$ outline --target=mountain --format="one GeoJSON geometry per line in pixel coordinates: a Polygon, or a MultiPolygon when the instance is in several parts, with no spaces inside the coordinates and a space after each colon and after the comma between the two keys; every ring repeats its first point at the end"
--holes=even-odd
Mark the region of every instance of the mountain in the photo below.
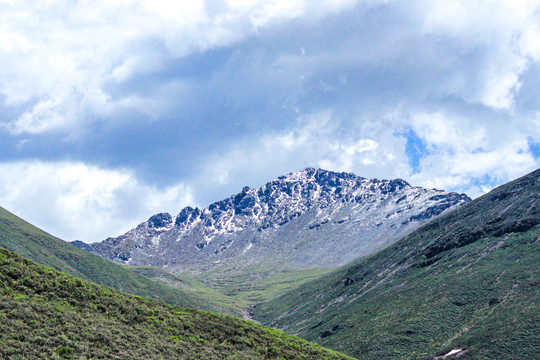
{"type": "Polygon", "coordinates": [[[272,326],[362,359],[538,359],[540,346],[540,169],[500,187],[473,201],[438,217],[382,251],[354,262],[315,281],[307,283],[275,300],[257,305],[252,311],[255,317],[264,324],[272,326]]]}
{"type": "Polygon", "coordinates": [[[0,359],[139,359],[261,359],[268,358],[305,359],[351,359],[346,356],[276,330],[264,328],[254,323],[231,317],[195,310],[175,307],[143,298],[124,294],[56,271],[51,268],[38,265],[4,249],[0,249],[0,342],[0,359]]]}
{"type": "Polygon", "coordinates": [[[186,289],[182,290],[177,287],[169,286],[139,274],[112,262],[77,248],[37,228],[0,207],[0,246],[15,252],[40,264],[46,265],[80,278],[98,283],[127,293],[154,298],[171,304],[236,314],[234,310],[216,304],[200,298],[186,289]]]}
{"type": "Polygon", "coordinates": [[[412,186],[400,179],[392,180],[365,179],[350,173],[340,173],[310,168],[283,176],[257,189],[244,188],[239,194],[212,204],[205,209],[186,207],[176,216],[165,213],[155,215],[124,235],[93,244],[74,242],[76,246],[122,264],[137,266],[148,265],[159,267],[173,274],[196,290],[196,296],[227,306],[236,306],[246,319],[250,319],[249,310],[253,304],[273,299],[307,281],[311,280],[359,257],[368,255],[393,242],[432,218],[450,209],[470,201],[466,195],[412,186]]]}
{"type": "Polygon", "coordinates": [[[186,207],[176,216],[165,213],[155,215],[134,229],[119,237],[92,244],[73,243],[77,246],[122,264],[137,265],[151,265],[165,268],[169,271],[208,271],[213,269],[264,265],[277,269],[300,269],[336,267],[373,252],[387,245],[416,228],[421,224],[449,209],[470,201],[466,195],[412,186],[402,180],[388,180],[366,179],[350,173],[339,173],[309,168],[283,176],[257,189],[244,188],[239,194],[215,203],[204,209],[186,207]]]}

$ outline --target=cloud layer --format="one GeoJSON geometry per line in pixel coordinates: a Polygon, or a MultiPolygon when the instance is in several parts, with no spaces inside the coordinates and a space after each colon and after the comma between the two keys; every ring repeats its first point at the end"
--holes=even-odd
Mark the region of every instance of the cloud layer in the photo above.
{"type": "Polygon", "coordinates": [[[414,184],[466,192],[474,196],[540,166],[540,5],[537,0],[462,1],[416,0],[404,2],[395,0],[214,0],[182,2],[165,0],[65,1],[0,1],[0,204],[63,238],[96,241],[119,232],[159,211],[177,212],[186,204],[204,206],[238,191],[245,185],[258,186],[277,176],[309,166],[353,172],[365,177],[404,178],[414,184]]]}
{"type": "Polygon", "coordinates": [[[147,219],[148,214],[169,211],[175,214],[176,209],[194,203],[189,187],[182,184],[178,184],[164,189],[159,189],[140,183],[131,172],[122,170],[110,171],[88,166],[82,163],[51,163],[33,161],[0,164],[0,204],[18,215],[24,214],[24,219],[65,240],[82,240],[104,239],[109,236],[119,235],[147,219]]]}
{"type": "MultiPolygon", "coordinates": [[[[292,1],[198,1],[182,2],[167,0],[128,0],[124,1],[5,1],[0,4],[0,49],[2,56],[0,75],[2,82],[0,92],[5,96],[4,104],[8,106],[26,105],[15,119],[7,119],[5,126],[12,134],[36,134],[58,130],[70,131],[76,126],[83,126],[92,117],[116,117],[118,113],[133,111],[149,117],[158,117],[168,110],[167,102],[151,96],[138,94],[136,89],[130,88],[130,81],[170,71],[176,60],[215,49],[233,45],[265,29],[299,17],[320,16],[326,12],[333,12],[350,5],[351,1],[318,2],[292,1]]],[[[166,91],[171,85],[176,92],[186,85],[182,78],[160,78],[159,87],[166,91]]]]}

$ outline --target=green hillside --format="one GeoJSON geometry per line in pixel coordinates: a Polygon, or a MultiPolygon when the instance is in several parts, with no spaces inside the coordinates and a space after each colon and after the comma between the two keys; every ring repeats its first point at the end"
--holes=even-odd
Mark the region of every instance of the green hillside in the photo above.
{"type": "Polygon", "coordinates": [[[235,314],[233,307],[227,308],[214,302],[202,299],[187,290],[182,290],[177,288],[149,278],[71,245],[37,228],[12,214],[0,207],[0,246],[39,263],[80,278],[104,285],[123,292],[153,298],[170,304],[235,314]]]}
{"type": "Polygon", "coordinates": [[[276,330],[268,329],[254,323],[236,318],[172,306],[135,296],[125,294],[68,275],[34,263],[4,249],[0,250],[0,359],[9,359],[180,359],[350,359],[348,357],[276,330]]]}
{"type": "Polygon", "coordinates": [[[320,344],[362,359],[524,359],[539,359],[540,353],[540,169],[531,174],[500,187],[468,204],[434,220],[388,248],[305,285],[275,300],[256,306],[254,310],[256,319],[320,344]]]}

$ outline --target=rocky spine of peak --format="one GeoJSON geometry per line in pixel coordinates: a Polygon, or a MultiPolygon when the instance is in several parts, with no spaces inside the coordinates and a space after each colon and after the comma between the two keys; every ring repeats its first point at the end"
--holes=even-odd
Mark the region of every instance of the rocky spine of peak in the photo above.
{"type": "Polygon", "coordinates": [[[301,171],[281,176],[257,189],[246,187],[238,194],[212,204],[206,209],[187,207],[174,217],[166,213],[157,214],[124,235],[91,245],[73,244],[121,263],[192,269],[209,268],[231,262],[252,263],[268,261],[288,267],[336,266],[377,250],[416,228],[421,224],[449,209],[470,201],[466,195],[412,186],[402,179],[389,180],[367,179],[348,173],[341,173],[309,168],[301,171]]]}

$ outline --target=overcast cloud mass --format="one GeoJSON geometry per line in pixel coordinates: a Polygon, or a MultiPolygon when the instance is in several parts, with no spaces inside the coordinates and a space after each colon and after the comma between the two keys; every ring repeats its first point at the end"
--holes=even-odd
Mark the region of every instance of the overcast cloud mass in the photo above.
{"type": "Polygon", "coordinates": [[[162,0],[48,0],[44,1],[0,0],[0,205],[62,239],[92,242],[121,234],[158,211],[176,214],[186,205],[203,207],[240,191],[243,186],[257,187],[280,175],[310,167],[352,172],[367,178],[402,178],[414,185],[464,192],[474,197],[540,166],[540,0],[198,0],[184,1],[162,0]]]}

